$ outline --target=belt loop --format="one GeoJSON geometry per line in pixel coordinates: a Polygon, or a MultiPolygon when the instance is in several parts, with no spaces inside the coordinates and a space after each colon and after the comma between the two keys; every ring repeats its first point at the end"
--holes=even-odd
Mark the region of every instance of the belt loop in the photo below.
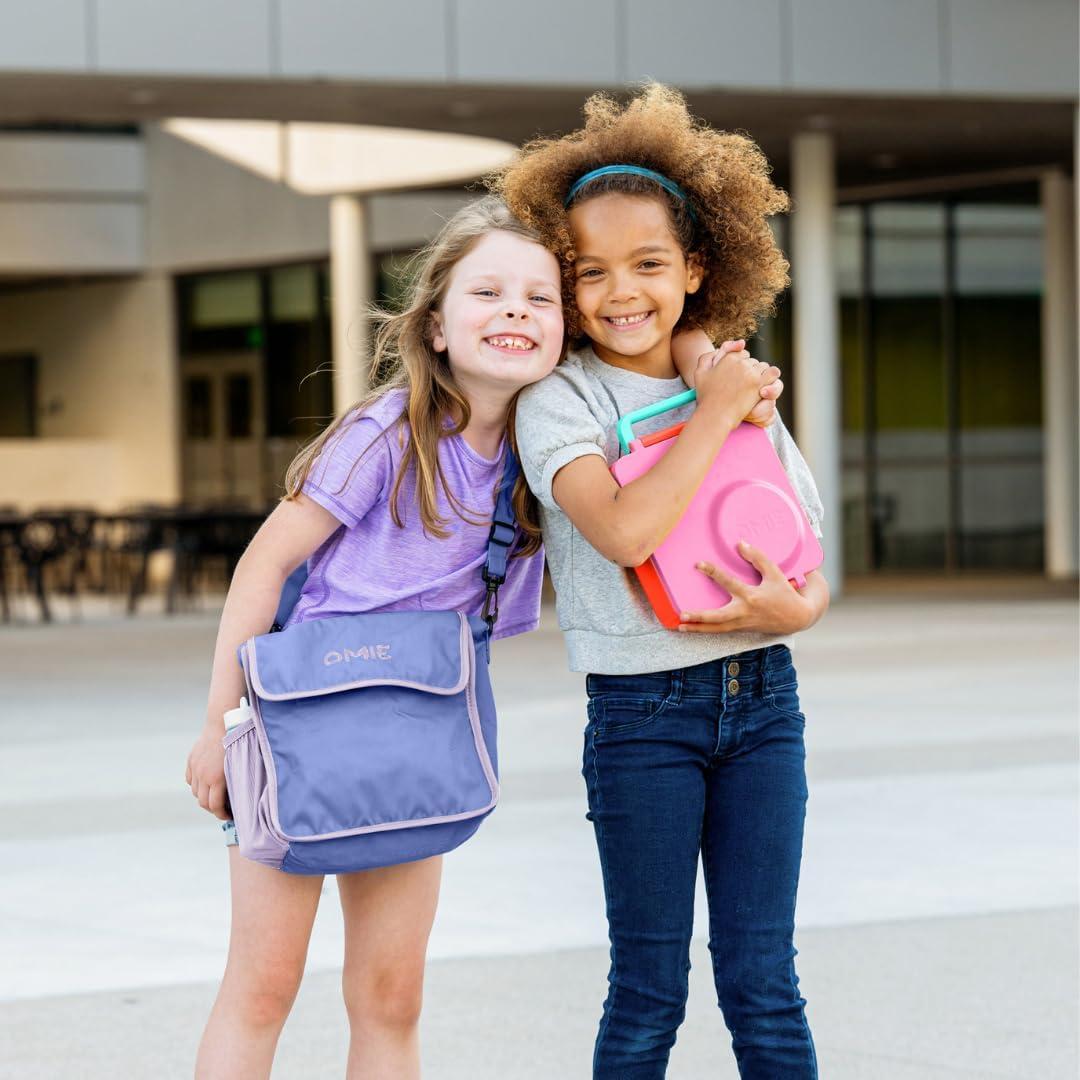
{"type": "Polygon", "coordinates": [[[670,680],[669,698],[672,703],[677,705],[681,702],[683,689],[685,678],[685,668],[677,668],[670,671],[670,680]]]}

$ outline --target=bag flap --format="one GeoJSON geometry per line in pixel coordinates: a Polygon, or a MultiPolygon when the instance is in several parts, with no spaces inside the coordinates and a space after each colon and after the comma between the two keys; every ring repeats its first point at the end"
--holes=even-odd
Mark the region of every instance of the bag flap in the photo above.
{"type": "Polygon", "coordinates": [[[425,612],[420,611],[348,615],[296,624],[281,632],[252,637],[241,647],[240,658],[254,692],[263,700],[278,701],[317,696],[370,686],[400,686],[442,695],[460,694],[468,682],[473,659],[473,635],[467,618],[458,612],[425,612]]]}

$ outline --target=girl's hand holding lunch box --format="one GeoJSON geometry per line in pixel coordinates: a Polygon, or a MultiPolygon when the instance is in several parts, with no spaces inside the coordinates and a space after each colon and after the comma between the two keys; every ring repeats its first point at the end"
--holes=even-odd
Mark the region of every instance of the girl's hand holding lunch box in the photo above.
{"type": "Polygon", "coordinates": [[[706,633],[725,633],[743,630],[785,634],[798,632],[809,628],[824,614],[829,602],[829,588],[825,578],[819,570],[807,574],[805,587],[798,589],[787,579],[775,562],[743,540],[739,545],[739,552],[763,577],[758,585],[751,585],[707,562],[698,563],[696,568],[731,594],[731,600],[719,609],[681,613],[682,624],[677,628],[681,632],[706,633]]]}

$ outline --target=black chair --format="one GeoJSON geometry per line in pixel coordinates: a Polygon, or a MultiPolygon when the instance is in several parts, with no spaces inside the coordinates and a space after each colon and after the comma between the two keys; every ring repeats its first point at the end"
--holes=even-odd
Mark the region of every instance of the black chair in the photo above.
{"type": "Polygon", "coordinates": [[[4,623],[10,622],[11,614],[9,591],[9,579],[21,562],[19,543],[19,537],[27,519],[15,506],[0,506],[0,617],[4,623]]]}
{"type": "Polygon", "coordinates": [[[200,506],[185,506],[178,509],[174,518],[173,569],[166,601],[166,611],[174,612],[177,595],[181,590],[189,597],[194,594],[196,577],[205,573],[208,562],[220,560],[223,564],[223,582],[227,586],[244,551],[266,516],[264,511],[256,511],[244,505],[217,504],[200,506]]]}
{"type": "Polygon", "coordinates": [[[95,509],[87,507],[56,507],[38,509],[31,517],[32,521],[48,523],[55,531],[55,546],[57,550],[49,560],[58,564],[58,574],[62,591],[74,601],[80,593],[80,585],[90,588],[94,584],[91,566],[91,553],[96,545],[99,514],[95,509]]]}
{"type": "Polygon", "coordinates": [[[149,560],[153,553],[160,550],[171,550],[174,544],[174,528],[175,508],[154,504],[132,506],[121,513],[110,516],[114,532],[111,541],[112,554],[121,558],[126,583],[127,601],[126,608],[129,615],[135,615],[139,599],[146,591],[149,560]]]}
{"type": "Polygon", "coordinates": [[[50,622],[52,618],[45,587],[45,572],[47,567],[63,558],[68,550],[64,520],[54,512],[46,513],[35,513],[26,518],[18,531],[16,543],[29,590],[36,597],[43,622],[50,622]]]}

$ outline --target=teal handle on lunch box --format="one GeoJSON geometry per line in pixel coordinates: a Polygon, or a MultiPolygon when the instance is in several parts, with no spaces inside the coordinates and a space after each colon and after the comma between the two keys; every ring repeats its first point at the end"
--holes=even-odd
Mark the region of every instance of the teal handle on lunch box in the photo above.
{"type": "Polygon", "coordinates": [[[675,409],[696,400],[696,390],[692,389],[660,401],[628,414],[618,420],[617,431],[622,455],[629,452],[629,445],[633,438],[632,426],[636,423],[649,419],[669,410],[675,409]]]}

